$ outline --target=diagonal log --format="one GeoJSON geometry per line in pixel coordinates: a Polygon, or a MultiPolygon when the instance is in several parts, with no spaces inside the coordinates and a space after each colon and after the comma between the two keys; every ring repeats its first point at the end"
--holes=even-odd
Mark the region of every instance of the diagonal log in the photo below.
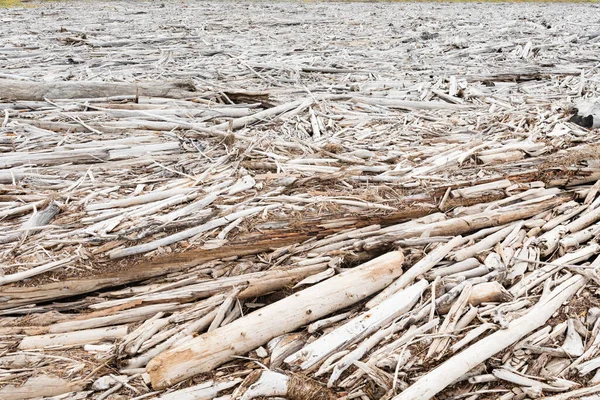
{"type": "Polygon", "coordinates": [[[489,358],[513,344],[533,331],[544,325],[548,320],[559,308],[585,285],[586,279],[579,275],[572,277],[557,287],[545,298],[538,303],[525,315],[511,322],[507,329],[500,330],[481,340],[460,353],[452,357],[441,365],[422,377],[415,383],[392,400],[429,400],[452,383],[458,378],[489,358]]]}
{"type": "Polygon", "coordinates": [[[387,286],[397,277],[402,274],[403,252],[395,251],[386,254],[263,308],[222,327],[202,335],[183,345],[160,354],[147,365],[154,389],[163,389],[203,372],[207,372],[230,360],[236,355],[241,355],[264,344],[273,338],[292,331],[333,312],[356,303],[387,286]]]}

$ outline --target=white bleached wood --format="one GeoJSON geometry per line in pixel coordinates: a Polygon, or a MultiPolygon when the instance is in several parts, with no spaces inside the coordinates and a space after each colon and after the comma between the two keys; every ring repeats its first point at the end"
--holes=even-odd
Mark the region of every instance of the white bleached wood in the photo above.
{"type": "Polygon", "coordinates": [[[436,248],[431,252],[410,268],[397,280],[376,296],[367,303],[366,307],[371,309],[380,304],[386,299],[390,297],[399,290],[403,289],[418,277],[426,273],[447,255],[451,250],[464,243],[464,238],[457,236],[449,241],[449,242],[436,248]]]}
{"type": "Polygon", "coordinates": [[[388,285],[403,272],[401,268],[404,258],[402,252],[396,251],[379,257],[369,262],[338,275],[243,317],[225,326],[191,340],[188,344],[173,349],[162,354],[151,361],[147,368],[154,388],[165,388],[196,374],[207,371],[231,359],[232,355],[243,354],[264,344],[273,338],[307,324],[335,311],[355,303],[388,285]]]}
{"type": "Polygon", "coordinates": [[[0,285],[4,285],[10,283],[18,282],[31,277],[55,270],[71,263],[80,258],[76,256],[72,256],[64,259],[52,262],[39,266],[20,272],[3,276],[0,276],[0,285]]]}
{"type": "Polygon", "coordinates": [[[459,377],[466,373],[480,363],[519,340],[526,335],[544,324],[560,306],[585,285],[586,279],[580,276],[574,276],[553,290],[551,295],[544,301],[538,303],[524,316],[511,322],[508,328],[496,332],[457,354],[424,376],[402,393],[394,397],[394,400],[429,400],[459,377]]]}
{"type": "Polygon", "coordinates": [[[427,281],[421,280],[413,285],[396,293],[375,307],[353,319],[320,338],[287,358],[284,362],[291,366],[297,366],[304,370],[310,368],[334,352],[341,350],[354,342],[357,338],[362,337],[386,325],[392,320],[400,316],[412,308],[420,298],[423,292],[429,285],[427,281]]]}
{"type": "Polygon", "coordinates": [[[492,234],[473,245],[463,249],[457,251],[448,258],[458,262],[463,261],[474,256],[479,253],[483,251],[488,250],[494,246],[495,244],[500,242],[504,239],[514,230],[516,226],[522,225],[522,221],[518,221],[518,222],[511,224],[504,228],[492,234]]]}
{"type": "Polygon", "coordinates": [[[258,213],[268,208],[268,206],[263,206],[259,207],[254,207],[236,212],[210,221],[197,227],[191,228],[152,242],[123,249],[111,251],[108,256],[112,259],[116,259],[147,252],[159,248],[157,247],[165,246],[187,239],[196,235],[228,224],[237,219],[247,217],[258,213]]]}
{"type": "Polygon", "coordinates": [[[91,343],[96,343],[105,340],[111,340],[123,338],[127,334],[128,326],[122,325],[110,327],[76,331],[54,334],[48,334],[36,336],[28,336],[22,339],[18,346],[20,350],[41,349],[48,347],[61,346],[78,346],[91,343]]]}

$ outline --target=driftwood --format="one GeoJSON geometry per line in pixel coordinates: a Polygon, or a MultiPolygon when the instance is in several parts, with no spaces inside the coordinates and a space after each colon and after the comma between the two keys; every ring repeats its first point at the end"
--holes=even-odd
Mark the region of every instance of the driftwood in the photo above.
{"type": "Polygon", "coordinates": [[[402,265],[404,258],[402,252],[396,251],[377,258],[352,270],[311,287],[238,320],[234,323],[201,336],[189,343],[162,354],[151,362],[147,368],[152,380],[153,387],[158,389],[170,386],[198,373],[205,372],[231,359],[233,355],[243,354],[265,343],[273,338],[361,300],[386,286],[396,277],[402,273],[402,265]],[[278,323],[271,325],[274,320],[278,323]]]}
{"type": "Polygon", "coordinates": [[[0,79],[0,93],[2,93],[2,99],[11,101],[20,100],[42,101],[46,99],[74,99],[107,98],[118,96],[140,96],[174,98],[189,98],[194,96],[195,88],[188,82],[165,83],[159,84],[154,82],[127,84],[129,83],[95,82],[83,82],[37,83],[24,81],[0,79]]]}
{"type": "Polygon", "coordinates": [[[516,400],[522,398],[595,396],[600,378],[600,312],[597,308],[600,279],[600,144],[595,119],[600,81],[597,60],[598,32],[589,32],[590,5],[474,4],[466,14],[460,5],[416,3],[225,3],[212,1],[183,5],[118,1],[109,7],[100,3],[46,3],[3,9],[0,59],[0,399],[51,396],[76,399],[217,398],[234,400],[272,394],[292,399],[331,398],[366,399],[419,398],[516,400]],[[364,268],[377,270],[377,280],[365,279],[364,268]]]}
{"type": "Polygon", "coordinates": [[[576,276],[557,287],[553,292],[549,294],[533,307],[530,312],[521,318],[513,321],[508,328],[497,332],[480,341],[475,345],[453,357],[420,379],[410,387],[394,398],[395,400],[422,399],[429,399],[466,373],[481,362],[499,352],[546,323],[546,322],[559,307],[585,285],[586,281],[584,277],[576,276]]]}
{"type": "Polygon", "coordinates": [[[40,375],[29,379],[24,383],[18,387],[10,386],[6,386],[0,389],[0,395],[3,399],[10,400],[19,400],[55,396],[76,391],[80,391],[84,386],[83,382],[75,383],[70,383],[65,380],[60,379],[55,376],[40,375]]]}

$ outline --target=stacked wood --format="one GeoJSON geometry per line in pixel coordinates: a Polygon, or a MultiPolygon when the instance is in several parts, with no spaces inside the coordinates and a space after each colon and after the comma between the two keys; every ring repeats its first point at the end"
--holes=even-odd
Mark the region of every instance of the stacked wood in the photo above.
{"type": "Polygon", "coordinates": [[[592,399],[600,393],[600,172],[598,132],[569,122],[575,107],[598,91],[597,34],[588,30],[594,5],[473,4],[467,14],[460,5],[431,3],[160,3],[119,1],[110,3],[34,3],[31,7],[3,9],[0,67],[0,399],[248,399],[268,397],[295,399],[592,399]]]}

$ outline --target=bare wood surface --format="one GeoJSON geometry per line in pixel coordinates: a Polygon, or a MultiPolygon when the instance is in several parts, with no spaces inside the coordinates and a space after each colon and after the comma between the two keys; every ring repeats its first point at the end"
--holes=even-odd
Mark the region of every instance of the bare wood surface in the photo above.
{"type": "Polygon", "coordinates": [[[325,281],[295,294],[236,321],[228,326],[205,334],[190,342],[162,354],[150,362],[147,368],[152,380],[152,384],[155,389],[165,388],[199,373],[208,371],[231,359],[232,356],[242,354],[263,344],[275,337],[286,333],[335,311],[351,305],[384,288],[396,277],[402,273],[402,265],[404,257],[401,251],[395,251],[379,257],[338,276],[325,281]]]}
{"type": "Polygon", "coordinates": [[[295,398],[391,399],[424,380],[447,362],[500,336],[506,345],[498,355],[478,351],[479,364],[446,386],[436,379],[439,399],[514,399],[593,395],[600,377],[599,269],[600,149],[594,102],[599,89],[597,9],[593,4],[471,4],[468,12],[459,4],[408,3],[238,2],[125,2],[35,2],[2,10],[0,64],[0,398],[55,396],[77,399],[219,397],[235,400],[268,393],[295,398]],[[211,369],[191,361],[179,384],[154,391],[146,367],[203,337],[235,327],[278,304],[292,304],[271,320],[289,320],[294,332],[263,336],[259,333],[287,326],[259,321],[247,334],[246,344],[211,369]],[[293,298],[349,274],[378,257],[401,249],[406,256],[401,277],[362,300],[313,320],[293,298]],[[543,324],[513,343],[514,324],[534,314],[564,284],[583,277],[588,281],[543,324]],[[286,360],[311,353],[316,355],[300,376],[286,360]]]}

